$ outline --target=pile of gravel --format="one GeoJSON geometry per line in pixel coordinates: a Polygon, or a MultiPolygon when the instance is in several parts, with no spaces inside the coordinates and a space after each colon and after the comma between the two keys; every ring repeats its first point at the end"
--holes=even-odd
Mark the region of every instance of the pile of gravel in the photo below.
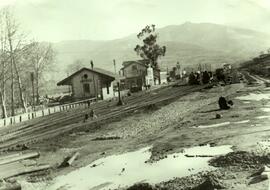
{"type": "Polygon", "coordinates": [[[158,189],[151,185],[147,183],[137,183],[139,184],[135,184],[125,190],[158,190],[158,189]]]}
{"type": "Polygon", "coordinates": [[[254,153],[243,151],[240,151],[236,152],[232,152],[226,155],[222,156],[220,156],[209,161],[210,165],[214,166],[215,167],[227,167],[234,166],[246,169],[251,168],[257,168],[267,164],[270,164],[270,154],[260,155],[254,153]]]}
{"type": "Polygon", "coordinates": [[[175,178],[173,179],[156,185],[157,190],[203,190],[220,189],[224,187],[223,182],[222,184],[223,177],[225,174],[219,170],[214,170],[216,171],[210,171],[200,172],[197,174],[192,175],[185,177],[179,178],[175,178]]]}
{"type": "Polygon", "coordinates": [[[204,181],[204,182],[193,188],[191,189],[194,190],[209,190],[224,189],[225,187],[225,186],[222,181],[218,178],[214,176],[208,176],[204,181]]]}
{"type": "Polygon", "coordinates": [[[152,185],[148,183],[138,183],[133,185],[126,189],[124,190],[209,190],[220,189],[224,189],[225,187],[223,180],[228,177],[227,173],[221,170],[216,170],[212,171],[208,171],[200,172],[197,174],[191,175],[186,177],[178,178],[171,179],[171,180],[154,185],[152,185]]]}

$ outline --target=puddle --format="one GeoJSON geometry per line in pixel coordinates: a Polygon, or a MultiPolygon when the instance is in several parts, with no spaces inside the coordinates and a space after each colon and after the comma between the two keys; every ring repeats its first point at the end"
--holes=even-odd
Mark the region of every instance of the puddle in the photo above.
{"type": "Polygon", "coordinates": [[[250,120],[244,120],[242,121],[234,122],[234,124],[242,124],[250,122],[250,120]]]}
{"type": "Polygon", "coordinates": [[[230,122],[224,122],[222,123],[215,124],[209,125],[202,125],[196,126],[193,128],[212,128],[216,127],[225,126],[230,124],[230,122]]]}
{"type": "Polygon", "coordinates": [[[268,115],[263,115],[265,116],[260,116],[254,117],[257,119],[263,119],[270,118],[270,116],[268,115]]]}
{"type": "Polygon", "coordinates": [[[266,112],[270,112],[270,108],[261,108],[262,111],[266,112]]]}
{"type": "Polygon", "coordinates": [[[253,101],[251,100],[255,101],[259,101],[265,99],[270,99],[270,93],[268,94],[256,93],[258,94],[254,93],[250,93],[249,95],[242,96],[234,98],[237,99],[247,101],[253,101]]]}
{"type": "Polygon", "coordinates": [[[209,155],[213,156],[232,152],[231,146],[227,146],[212,147],[208,146],[202,146],[185,149],[184,153],[177,153],[169,155],[166,159],[161,160],[155,163],[144,163],[150,158],[151,154],[149,151],[150,147],[144,148],[140,150],[119,155],[116,155],[102,158],[85,167],[76,170],[66,175],[57,177],[51,184],[43,187],[39,184],[35,186],[28,183],[23,184],[25,190],[72,190],[105,190],[129,186],[135,183],[140,182],[156,183],[169,180],[175,177],[182,177],[197,173],[201,171],[215,169],[208,165],[209,157],[187,157],[184,155],[209,155]],[[95,167],[90,167],[94,165],[98,165],[95,167]]]}
{"type": "Polygon", "coordinates": [[[232,124],[242,124],[250,122],[250,120],[241,120],[243,121],[231,122],[225,122],[216,124],[208,125],[202,125],[191,127],[194,128],[199,128],[203,129],[206,128],[211,128],[225,126],[232,124]]]}

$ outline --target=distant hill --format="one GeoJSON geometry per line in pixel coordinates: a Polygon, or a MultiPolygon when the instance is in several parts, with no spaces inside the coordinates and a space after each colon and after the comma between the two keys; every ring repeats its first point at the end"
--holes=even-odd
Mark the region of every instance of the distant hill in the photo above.
{"type": "Polygon", "coordinates": [[[264,77],[270,77],[270,52],[262,54],[261,55],[245,62],[241,63],[240,68],[242,70],[247,71],[252,74],[258,75],[264,77]]]}
{"type": "MultiPolygon", "coordinates": [[[[180,25],[173,25],[158,29],[159,37],[159,43],[163,45],[167,46],[167,52],[165,57],[161,61],[161,67],[163,68],[176,66],[175,65],[178,60],[184,67],[191,66],[195,66],[200,63],[204,65],[206,64],[211,65],[213,69],[226,62],[232,64],[241,62],[259,54],[260,51],[268,49],[270,46],[270,36],[266,34],[250,30],[208,23],[195,24],[196,23],[187,23],[180,25]]],[[[141,43],[137,40],[136,33],[125,38],[108,41],[91,41],[87,40],[75,41],[66,41],[53,44],[54,47],[57,53],[57,67],[61,72],[57,74],[57,79],[66,76],[65,69],[76,60],[79,59],[83,61],[82,65],[87,66],[92,58],[94,62],[95,66],[113,71],[113,67],[112,60],[115,59],[117,64],[117,69],[120,69],[123,61],[138,59],[140,59],[133,50],[137,43],[141,43]]]]}

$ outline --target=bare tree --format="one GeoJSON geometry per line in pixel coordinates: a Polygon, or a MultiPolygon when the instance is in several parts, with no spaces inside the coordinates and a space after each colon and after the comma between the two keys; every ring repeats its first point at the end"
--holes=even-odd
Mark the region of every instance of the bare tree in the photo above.
{"type": "Polygon", "coordinates": [[[6,63],[5,54],[3,50],[4,43],[2,37],[1,38],[1,42],[0,64],[0,99],[2,115],[2,118],[6,118],[7,117],[6,100],[6,83],[7,79],[6,75],[7,70],[6,63]]]}
{"type": "Polygon", "coordinates": [[[3,15],[3,13],[1,10],[0,15],[0,53],[0,99],[2,118],[6,118],[7,117],[6,100],[6,86],[7,76],[6,78],[7,72],[7,66],[6,62],[7,60],[5,51],[6,45],[6,39],[4,30],[4,26],[3,19],[1,19],[3,15]]]}
{"type": "Polygon", "coordinates": [[[40,102],[40,80],[45,70],[50,67],[54,60],[55,54],[55,53],[51,45],[51,44],[46,43],[42,43],[34,42],[29,45],[28,46],[27,51],[26,49],[27,54],[24,54],[27,56],[26,60],[28,60],[30,64],[30,68],[34,71],[34,75],[36,86],[35,84],[36,98],[36,103],[39,104],[40,102]]]}
{"type": "Polygon", "coordinates": [[[26,104],[24,99],[23,88],[20,75],[20,71],[18,67],[17,60],[20,54],[20,48],[22,48],[22,43],[25,37],[24,34],[19,31],[19,26],[12,13],[9,7],[4,10],[3,20],[4,18],[5,27],[5,31],[8,45],[6,50],[9,57],[9,63],[11,78],[10,77],[11,83],[11,115],[14,116],[15,114],[14,89],[15,85],[15,80],[17,80],[19,91],[19,97],[21,105],[25,113],[27,111],[26,104]]]}

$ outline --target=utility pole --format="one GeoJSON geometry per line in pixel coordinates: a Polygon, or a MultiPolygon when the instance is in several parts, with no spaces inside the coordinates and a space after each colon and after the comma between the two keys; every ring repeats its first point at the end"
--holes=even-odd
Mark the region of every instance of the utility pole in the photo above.
{"type": "Polygon", "coordinates": [[[117,104],[118,106],[122,106],[123,104],[122,97],[121,99],[120,86],[120,82],[117,82],[118,92],[118,103],[117,104]]]}
{"type": "Polygon", "coordinates": [[[116,74],[116,63],[115,59],[113,59],[114,68],[115,76],[116,74]]]}
{"type": "Polygon", "coordinates": [[[32,97],[33,95],[32,100],[32,109],[35,110],[35,93],[34,88],[35,90],[34,85],[34,72],[31,72],[30,75],[32,87],[32,97]]]}
{"type": "Polygon", "coordinates": [[[180,79],[181,78],[181,74],[180,71],[181,67],[179,61],[178,61],[176,65],[177,71],[177,75],[179,78],[180,79]]]}
{"type": "Polygon", "coordinates": [[[14,75],[13,66],[13,62],[11,59],[11,116],[14,116],[15,114],[14,99],[14,75]]]}
{"type": "MultiPolygon", "coordinates": [[[[94,89],[96,98],[98,99],[98,90],[97,85],[99,84],[96,84],[95,78],[93,73],[93,79],[92,77],[94,89]]],[[[94,70],[94,65],[93,60],[90,60],[91,69],[94,70]]]]}
{"type": "MultiPolygon", "coordinates": [[[[71,94],[71,86],[70,85],[68,86],[69,94],[71,94]]],[[[67,77],[69,77],[69,72],[67,72],[67,77]]]]}

